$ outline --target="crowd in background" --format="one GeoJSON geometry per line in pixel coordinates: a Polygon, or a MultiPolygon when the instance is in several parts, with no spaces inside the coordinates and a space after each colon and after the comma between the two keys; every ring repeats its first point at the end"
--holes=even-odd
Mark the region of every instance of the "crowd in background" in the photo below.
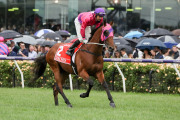
{"type": "MultiPolygon", "coordinates": [[[[154,49],[152,50],[146,49],[142,50],[135,48],[134,48],[132,52],[126,52],[126,50],[127,49],[123,48],[119,50],[116,49],[113,53],[109,52],[107,48],[105,46],[103,53],[103,57],[106,58],[130,58],[149,59],[180,59],[180,46],[176,45],[178,46],[173,46],[172,49],[167,49],[169,48],[163,49],[159,49],[158,47],[154,47],[154,49]]],[[[0,54],[3,55],[1,52],[4,51],[2,49],[7,49],[7,52],[4,54],[8,56],[12,56],[31,57],[38,57],[46,54],[50,48],[49,46],[32,45],[28,45],[24,43],[15,43],[14,41],[10,40],[10,44],[6,47],[3,47],[6,42],[7,41],[1,40],[0,42],[0,54]]],[[[27,29],[22,33],[25,34],[31,35],[35,34],[27,29]]],[[[21,31],[17,29],[16,26],[13,26],[8,28],[18,32],[21,31]]],[[[2,31],[5,29],[3,28],[2,27],[0,31],[2,31]]],[[[66,40],[67,38],[63,39],[66,40]]]]}
{"type": "Polygon", "coordinates": [[[178,46],[173,46],[172,49],[166,48],[161,50],[161,49],[158,48],[160,47],[156,47],[152,50],[147,49],[141,50],[135,48],[133,51],[133,52],[128,53],[125,48],[122,48],[119,52],[117,49],[114,53],[110,53],[106,47],[104,53],[104,58],[129,58],[146,59],[180,59],[180,47],[178,46]]]}
{"type": "Polygon", "coordinates": [[[45,55],[49,50],[51,48],[47,46],[33,45],[25,45],[25,43],[21,42],[17,44],[16,45],[14,41],[10,41],[10,44],[9,45],[5,44],[4,40],[1,36],[0,38],[0,55],[14,56],[23,57],[37,57],[45,55]]]}

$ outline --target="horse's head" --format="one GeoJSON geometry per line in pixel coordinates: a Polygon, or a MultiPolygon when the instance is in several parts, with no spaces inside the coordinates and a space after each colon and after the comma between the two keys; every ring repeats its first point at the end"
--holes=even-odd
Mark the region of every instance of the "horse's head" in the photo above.
{"type": "Polygon", "coordinates": [[[115,47],[113,40],[113,36],[114,37],[112,25],[113,23],[112,22],[109,24],[105,22],[104,21],[104,25],[102,27],[101,41],[105,43],[105,45],[109,48],[107,49],[111,52],[113,52],[115,47]]]}

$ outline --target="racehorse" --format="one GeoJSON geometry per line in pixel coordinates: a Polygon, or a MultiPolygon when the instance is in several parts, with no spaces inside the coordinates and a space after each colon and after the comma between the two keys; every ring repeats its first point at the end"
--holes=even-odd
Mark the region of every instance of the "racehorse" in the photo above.
{"type": "MultiPolygon", "coordinates": [[[[102,53],[103,49],[103,45],[106,45],[111,52],[114,50],[115,46],[114,47],[113,37],[113,33],[112,24],[114,23],[107,24],[109,23],[104,22],[94,33],[91,38],[90,38],[88,43],[82,45],[82,46],[78,52],[76,53],[75,62],[77,69],[78,76],[82,77],[89,85],[88,90],[84,93],[80,94],[80,97],[83,98],[89,97],[89,94],[93,85],[93,80],[89,77],[91,76],[95,77],[100,83],[104,88],[107,94],[110,104],[111,107],[115,107],[115,104],[108,88],[108,86],[104,78],[103,67],[103,58],[102,53]]],[[[53,87],[53,93],[54,97],[55,105],[58,105],[58,92],[60,93],[68,107],[72,107],[71,103],[69,101],[65,95],[63,91],[63,85],[69,74],[74,74],[74,72],[71,66],[72,65],[65,64],[54,60],[54,57],[58,48],[65,43],[57,43],[51,48],[45,56],[40,57],[36,58],[33,70],[34,76],[34,80],[38,79],[44,72],[46,68],[47,62],[50,66],[50,67],[54,74],[56,82],[54,86],[53,87]]]]}

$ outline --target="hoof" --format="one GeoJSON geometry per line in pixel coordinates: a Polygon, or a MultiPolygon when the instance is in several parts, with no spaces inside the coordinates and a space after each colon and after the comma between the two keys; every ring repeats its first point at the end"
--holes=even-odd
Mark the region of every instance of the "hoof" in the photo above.
{"type": "Polygon", "coordinates": [[[90,96],[85,93],[83,93],[79,95],[81,96],[79,97],[84,98],[88,97],[90,96]]]}
{"type": "Polygon", "coordinates": [[[70,104],[68,104],[67,107],[72,108],[72,105],[70,104]]]}
{"type": "Polygon", "coordinates": [[[55,106],[60,106],[57,104],[55,104],[55,106]]]}
{"type": "Polygon", "coordinates": [[[58,106],[59,105],[58,102],[55,102],[55,106],[58,106]]]}
{"type": "Polygon", "coordinates": [[[116,107],[115,104],[116,103],[110,103],[110,106],[114,108],[116,107]]]}

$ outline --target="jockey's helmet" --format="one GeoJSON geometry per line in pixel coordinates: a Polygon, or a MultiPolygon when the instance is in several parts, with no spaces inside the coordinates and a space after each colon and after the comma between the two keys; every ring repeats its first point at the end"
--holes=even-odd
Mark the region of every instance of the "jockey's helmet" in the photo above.
{"type": "Polygon", "coordinates": [[[105,16],[105,14],[106,14],[104,9],[102,8],[96,8],[94,12],[96,16],[97,15],[101,17],[105,16]]]}

